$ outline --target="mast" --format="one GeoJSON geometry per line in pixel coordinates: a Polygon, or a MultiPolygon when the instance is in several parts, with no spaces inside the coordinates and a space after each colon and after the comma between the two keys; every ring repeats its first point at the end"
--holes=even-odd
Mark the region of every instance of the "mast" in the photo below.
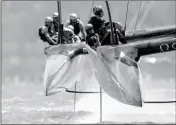
{"type": "Polygon", "coordinates": [[[61,9],[61,1],[57,1],[58,13],[58,43],[60,43],[61,44],[63,40],[62,38],[64,37],[62,37],[63,33],[62,35],[63,31],[63,25],[61,24],[62,20],[61,9]]]}
{"type": "Polygon", "coordinates": [[[113,33],[113,27],[111,15],[108,1],[105,1],[107,8],[109,19],[110,26],[111,30],[111,45],[114,45],[115,41],[114,34],[113,36],[114,31],[113,33]]]}

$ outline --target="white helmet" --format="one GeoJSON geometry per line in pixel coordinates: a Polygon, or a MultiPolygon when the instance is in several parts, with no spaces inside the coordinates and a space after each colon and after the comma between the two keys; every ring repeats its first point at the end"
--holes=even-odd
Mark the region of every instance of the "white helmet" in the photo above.
{"type": "Polygon", "coordinates": [[[75,13],[71,13],[69,17],[70,20],[77,20],[78,18],[77,14],[75,13]]]}
{"type": "Polygon", "coordinates": [[[57,13],[59,12],[54,12],[53,14],[53,18],[57,18],[59,14],[57,13]]]}
{"type": "Polygon", "coordinates": [[[48,16],[46,17],[45,18],[45,22],[52,22],[52,18],[48,16]]]}
{"type": "Polygon", "coordinates": [[[74,32],[70,29],[68,27],[64,27],[63,30],[63,39],[67,41],[67,42],[72,39],[72,38],[74,34],[74,32]]]}
{"type": "Polygon", "coordinates": [[[70,25],[68,26],[66,27],[70,29],[73,31],[74,31],[74,27],[72,25],[70,25]]]}
{"type": "Polygon", "coordinates": [[[87,24],[85,27],[85,31],[89,31],[89,30],[93,29],[93,25],[91,24],[87,24]]]}
{"type": "Polygon", "coordinates": [[[63,31],[71,34],[74,34],[74,31],[71,29],[67,27],[65,27],[63,31]]]}

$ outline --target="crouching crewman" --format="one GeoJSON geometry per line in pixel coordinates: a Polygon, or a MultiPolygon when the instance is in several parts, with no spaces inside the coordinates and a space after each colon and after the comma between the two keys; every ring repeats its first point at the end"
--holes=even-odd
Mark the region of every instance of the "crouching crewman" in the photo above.
{"type": "Polygon", "coordinates": [[[100,41],[99,40],[99,35],[98,34],[94,32],[93,25],[91,24],[87,24],[85,27],[86,35],[87,33],[86,40],[87,44],[93,49],[96,50],[97,47],[101,45],[100,41]]]}
{"type": "Polygon", "coordinates": [[[52,18],[50,17],[46,17],[45,20],[45,24],[40,28],[39,29],[39,33],[38,31],[41,40],[44,42],[46,42],[50,45],[57,45],[57,42],[52,39],[53,34],[52,27],[52,18]]]}

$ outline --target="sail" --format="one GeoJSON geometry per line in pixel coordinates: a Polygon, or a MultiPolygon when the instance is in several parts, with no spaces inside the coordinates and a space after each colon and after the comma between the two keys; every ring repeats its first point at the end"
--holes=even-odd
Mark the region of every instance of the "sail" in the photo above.
{"type": "MultiPolygon", "coordinates": [[[[76,86],[78,86],[80,92],[81,91],[85,92],[87,91],[91,92],[98,91],[99,87],[100,86],[101,86],[105,93],[109,95],[111,97],[123,103],[130,105],[142,107],[142,102],[140,90],[138,83],[138,74],[140,73],[137,73],[138,69],[136,70],[132,73],[126,75],[132,75],[134,72],[135,81],[129,84],[134,84],[129,87],[126,86],[129,86],[125,83],[126,81],[125,80],[121,80],[122,79],[127,79],[123,77],[120,80],[119,79],[114,73],[111,69],[113,69],[109,67],[114,67],[114,70],[115,69],[122,65],[122,61],[116,60],[119,62],[116,64],[120,66],[116,67],[113,66],[115,62],[111,61],[113,63],[107,63],[104,59],[97,55],[97,53],[87,45],[82,43],[77,43],[79,44],[62,45],[54,46],[46,49],[47,53],[46,58],[46,66],[44,76],[44,86],[45,84],[46,95],[50,95],[58,93],[63,89],[70,90],[74,91],[74,86],[75,82],[80,83],[76,86]],[[70,60],[69,53],[72,53],[75,49],[86,48],[89,54],[85,55],[79,55],[70,60]],[[133,91],[136,90],[136,92],[133,91]],[[134,88],[137,87],[139,88],[134,88]]],[[[117,73],[119,75],[122,69],[120,69],[117,73]]],[[[124,75],[123,73],[120,75],[124,75]]],[[[129,79],[128,77],[127,82],[129,79]]]]}

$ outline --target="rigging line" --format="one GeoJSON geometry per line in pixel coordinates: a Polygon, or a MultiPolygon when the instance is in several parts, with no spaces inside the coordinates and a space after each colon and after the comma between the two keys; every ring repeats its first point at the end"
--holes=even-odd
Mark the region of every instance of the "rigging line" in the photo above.
{"type": "Polygon", "coordinates": [[[139,9],[137,19],[135,26],[135,28],[133,34],[134,36],[136,28],[138,21],[141,8],[142,2],[142,0],[141,0],[139,9]]]}
{"type": "Polygon", "coordinates": [[[127,5],[126,15],[125,20],[125,25],[124,29],[126,32],[126,27],[128,15],[128,11],[129,5],[130,0],[128,0],[127,5]]]}
{"type": "Polygon", "coordinates": [[[91,12],[93,8],[93,6],[95,2],[96,1],[93,1],[91,7],[87,21],[88,22],[90,15],[91,17],[91,12]]]}

